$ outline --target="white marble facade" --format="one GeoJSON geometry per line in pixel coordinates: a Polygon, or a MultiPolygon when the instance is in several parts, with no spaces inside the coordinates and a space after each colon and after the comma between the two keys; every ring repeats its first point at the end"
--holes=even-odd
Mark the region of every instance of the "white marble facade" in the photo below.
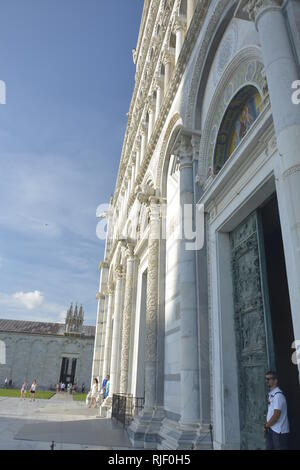
{"type": "MultiPolygon", "coordinates": [[[[251,447],[251,433],[243,438],[239,388],[239,363],[234,322],[235,300],[234,294],[235,284],[231,267],[232,251],[230,239],[235,230],[254,211],[259,211],[272,196],[277,195],[294,339],[300,338],[300,171],[300,107],[291,102],[291,83],[299,78],[300,22],[300,6],[298,1],[263,0],[147,0],[144,6],[137,46],[133,53],[136,69],[135,82],[115,190],[108,213],[108,229],[104,261],[100,265],[99,305],[92,376],[112,375],[110,397],[102,407],[110,409],[112,393],[128,393],[145,399],[144,408],[129,427],[129,434],[135,446],[145,448],[205,448],[228,449],[251,447]],[[249,118],[247,131],[240,140],[224,163],[216,165],[216,153],[222,127],[236,97],[242,97],[245,90],[255,90],[259,116],[249,118]],[[186,250],[186,233],[181,233],[183,205],[190,204],[194,209],[197,203],[205,205],[205,244],[201,250],[186,250]]],[[[265,364],[273,364],[268,355],[265,364]]],[[[266,314],[266,301],[262,311],[266,314]]]]}

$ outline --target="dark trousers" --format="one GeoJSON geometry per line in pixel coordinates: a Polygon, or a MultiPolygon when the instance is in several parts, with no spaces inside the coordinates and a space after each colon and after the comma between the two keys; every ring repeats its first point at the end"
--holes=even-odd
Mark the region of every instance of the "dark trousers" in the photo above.
{"type": "Polygon", "coordinates": [[[265,434],[266,444],[266,450],[288,450],[288,438],[289,434],[287,433],[282,434],[274,432],[273,430],[269,428],[266,432],[265,434]]]}

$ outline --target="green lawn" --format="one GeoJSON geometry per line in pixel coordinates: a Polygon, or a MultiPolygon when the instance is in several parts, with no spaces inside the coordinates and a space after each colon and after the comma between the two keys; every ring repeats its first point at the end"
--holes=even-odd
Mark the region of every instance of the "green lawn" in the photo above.
{"type": "MultiPolygon", "coordinates": [[[[20,390],[18,389],[0,388],[0,396],[11,397],[20,397],[20,390]]],[[[35,398],[38,399],[48,399],[52,397],[55,393],[55,391],[39,390],[37,390],[35,394],[35,398]]],[[[26,395],[27,396],[25,397],[30,398],[30,394],[28,390],[26,395]]]]}
{"type": "Polygon", "coordinates": [[[86,399],[87,393],[81,393],[75,392],[77,393],[73,393],[73,400],[80,401],[85,401],[86,399]]]}

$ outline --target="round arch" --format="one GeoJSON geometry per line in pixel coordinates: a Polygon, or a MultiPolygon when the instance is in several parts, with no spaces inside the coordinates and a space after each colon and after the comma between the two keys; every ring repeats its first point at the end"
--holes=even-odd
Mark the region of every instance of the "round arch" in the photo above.
{"type": "Polygon", "coordinates": [[[161,197],[166,197],[166,178],[169,161],[170,158],[169,151],[172,147],[179,131],[182,126],[182,119],[179,113],[176,113],[170,120],[165,133],[162,144],[160,152],[158,164],[156,174],[156,187],[161,197]]]}
{"type": "Polygon", "coordinates": [[[210,14],[210,19],[208,23],[200,45],[198,53],[193,66],[192,77],[186,84],[187,88],[187,98],[184,111],[182,114],[184,117],[184,126],[191,129],[201,130],[202,126],[201,120],[197,119],[197,110],[202,107],[202,103],[206,87],[206,83],[215,55],[217,49],[229,24],[233,17],[236,6],[235,0],[220,0],[215,2],[214,9],[210,14]]]}
{"type": "Polygon", "coordinates": [[[250,86],[255,87],[263,100],[266,92],[265,85],[264,69],[260,49],[256,46],[249,46],[239,51],[228,65],[219,82],[212,98],[210,104],[204,123],[202,125],[202,135],[200,145],[200,156],[198,170],[199,183],[203,185],[208,176],[212,175],[213,169],[214,156],[218,134],[227,111],[231,102],[243,88],[250,86]]]}
{"type": "Polygon", "coordinates": [[[242,139],[245,137],[262,110],[262,99],[258,89],[254,85],[249,85],[242,88],[231,100],[227,108],[219,129],[215,145],[212,169],[215,176],[230,157],[242,139]]]}

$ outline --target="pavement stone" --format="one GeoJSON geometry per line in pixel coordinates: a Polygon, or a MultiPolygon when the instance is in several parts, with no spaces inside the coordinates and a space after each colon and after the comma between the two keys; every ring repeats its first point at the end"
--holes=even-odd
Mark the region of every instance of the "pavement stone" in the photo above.
{"type": "Polygon", "coordinates": [[[84,402],[75,401],[72,396],[65,393],[58,393],[48,400],[36,400],[32,403],[28,398],[20,401],[20,398],[0,397],[0,450],[49,450],[53,440],[55,441],[54,450],[118,450],[131,448],[127,435],[123,428],[109,419],[99,419],[99,409],[87,408],[84,402]]]}

